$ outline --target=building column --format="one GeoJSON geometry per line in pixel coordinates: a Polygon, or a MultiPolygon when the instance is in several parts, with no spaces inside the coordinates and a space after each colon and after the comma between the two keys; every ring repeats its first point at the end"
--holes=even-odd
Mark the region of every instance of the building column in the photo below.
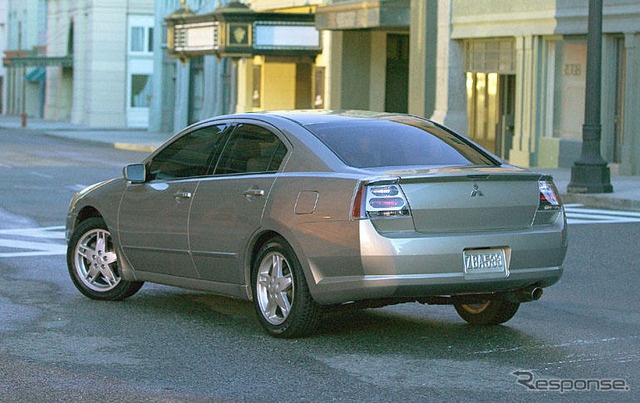
{"type": "Polygon", "coordinates": [[[176,60],[176,77],[175,100],[174,117],[173,121],[174,127],[174,132],[180,131],[188,125],[189,115],[189,100],[190,78],[190,63],[188,62],[182,65],[180,61],[176,60]]]}
{"type": "Polygon", "coordinates": [[[424,117],[430,117],[433,113],[435,108],[436,88],[436,57],[438,46],[437,40],[438,26],[437,22],[438,14],[438,0],[411,0],[410,45],[409,90],[409,98],[408,113],[424,117]]]}
{"type": "Polygon", "coordinates": [[[516,52],[517,62],[515,120],[515,125],[513,141],[509,156],[509,162],[515,165],[527,167],[536,165],[536,155],[537,141],[541,130],[542,124],[540,116],[541,112],[541,104],[544,94],[543,81],[543,40],[537,36],[521,36],[516,38],[516,52]]]}
{"type": "Polygon", "coordinates": [[[451,24],[453,0],[438,0],[437,7],[438,12],[436,78],[435,110],[431,118],[435,122],[443,124],[462,134],[468,134],[468,120],[466,106],[466,80],[463,65],[463,47],[461,41],[451,40],[451,24]]]}
{"type": "Polygon", "coordinates": [[[236,62],[237,70],[237,94],[236,113],[251,112],[253,108],[253,69],[254,65],[252,56],[240,59],[236,62]]]}
{"type": "Polygon", "coordinates": [[[624,118],[622,154],[622,162],[620,168],[620,173],[627,175],[640,175],[640,129],[640,95],[638,91],[640,87],[640,33],[635,33],[625,34],[624,42],[626,57],[625,65],[624,112],[624,118]]]}
{"type": "Polygon", "coordinates": [[[342,82],[341,107],[345,109],[354,109],[369,110],[371,70],[371,33],[367,31],[354,30],[342,32],[342,57],[341,70],[342,82]]]}
{"type": "Polygon", "coordinates": [[[382,112],[385,111],[386,81],[387,45],[387,31],[373,31],[371,34],[371,56],[369,94],[369,110],[382,112]]]}
{"type": "Polygon", "coordinates": [[[326,71],[326,75],[325,108],[337,110],[342,109],[342,104],[341,100],[342,96],[342,73],[343,31],[329,31],[329,48],[325,47],[323,51],[328,53],[328,65],[326,71]]]}

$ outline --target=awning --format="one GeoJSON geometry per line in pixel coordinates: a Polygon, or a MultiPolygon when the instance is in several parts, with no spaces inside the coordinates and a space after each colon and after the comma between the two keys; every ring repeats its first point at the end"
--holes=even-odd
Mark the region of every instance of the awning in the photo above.
{"type": "Polygon", "coordinates": [[[28,81],[31,82],[44,81],[45,79],[46,72],[45,68],[41,67],[37,67],[26,74],[24,78],[28,81]]]}
{"type": "Polygon", "coordinates": [[[38,66],[43,67],[48,66],[52,66],[73,67],[73,60],[72,56],[53,57],[41,56],[26,56],[10,57],[8,56],[3,59],[3,63],[5,67],[32,66],[38,66]]]}
{"type": "Polygon", "coordinates": [[[344,1],[325,6],[318,7],[316,10],[316,28],[320,30],[341,30],[374,29],[410,28],[410,11],[411,7],[410,0],[373,0],[361,1],[344,1]]]}

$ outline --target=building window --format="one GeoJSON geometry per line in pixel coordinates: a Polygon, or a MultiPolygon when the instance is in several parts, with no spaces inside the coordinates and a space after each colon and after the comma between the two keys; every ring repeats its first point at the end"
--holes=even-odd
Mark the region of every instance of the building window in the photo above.
{"type": "Polygon", "coordinates": [[[151,75],[135,74],[131,75],[131,107],[141,107],[146,108],[150,107],[152,94],[151,75]]]}
{"type": "Polygon", "coordinates": [[[486,72],[484,73],[494,72],[504,74],[515,74],[516,70],[516,60],[515,41],[512,37],[502,39],[472,40],[464,41],[464,63],[465,71],[470,72],[486,72]]]}
{"type": "Polygon", "coordinates": [[[130,48],[131,52],[144,52],[144,27],[131,27],[131,46],[130,48]]]}
{"type": "Polygon", "coordinates": [[[130,29],[130,45],[129,50],[133,53],[149,53],[153,52],[153,27],[133,26],[130,29]]]}

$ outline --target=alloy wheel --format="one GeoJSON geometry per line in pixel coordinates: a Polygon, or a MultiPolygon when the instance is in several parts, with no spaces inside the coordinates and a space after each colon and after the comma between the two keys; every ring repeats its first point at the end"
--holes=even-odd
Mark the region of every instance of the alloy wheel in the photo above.
{"type": "Polygon", "coordinates": [[[114,249],[110,233],[103,229],[94,229],[84,233],[78,242],[74,252],[75,259],[75,268],[79,278],[85,286],[95,291],[102,292],[110,291],[116,287],[121,280],[117,270],[117,256],[114,249]]]}

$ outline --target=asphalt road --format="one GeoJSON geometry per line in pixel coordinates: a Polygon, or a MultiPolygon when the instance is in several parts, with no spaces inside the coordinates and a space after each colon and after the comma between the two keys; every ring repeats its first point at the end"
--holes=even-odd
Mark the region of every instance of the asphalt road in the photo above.
{"type": "Polygon", "coordinates": [[[452,307],[406,304],[372,310],[334,313],[326,317],[316,336],[295,340],[272,339],[259,326],[250,303],[173,288],[146,284],[138,294],[124,302],[95,302],[77,292],[68,277],[60,234],[69,199],[82,186],[118,175],[123,164],[140,161],[145,154],[42,137],[37,132],[0,130],[0,401],[201,401],[206,400],[307,401],[557,400],[640,401],[640,270],[637,245],[640,233],[639,223],[574,225],[570,227],[570,246],[562,282],[546,290],[542,300],[522,305],[515,318],[502,327],[474,327],[463,323],[452,307]],[[597,379],[603,389],[617,380],[625,391],[595,391],[595,382],[588,383],[590,391],[545,391],[536,389],[570,388],[585,389],[587,380],[597,379]]]}

